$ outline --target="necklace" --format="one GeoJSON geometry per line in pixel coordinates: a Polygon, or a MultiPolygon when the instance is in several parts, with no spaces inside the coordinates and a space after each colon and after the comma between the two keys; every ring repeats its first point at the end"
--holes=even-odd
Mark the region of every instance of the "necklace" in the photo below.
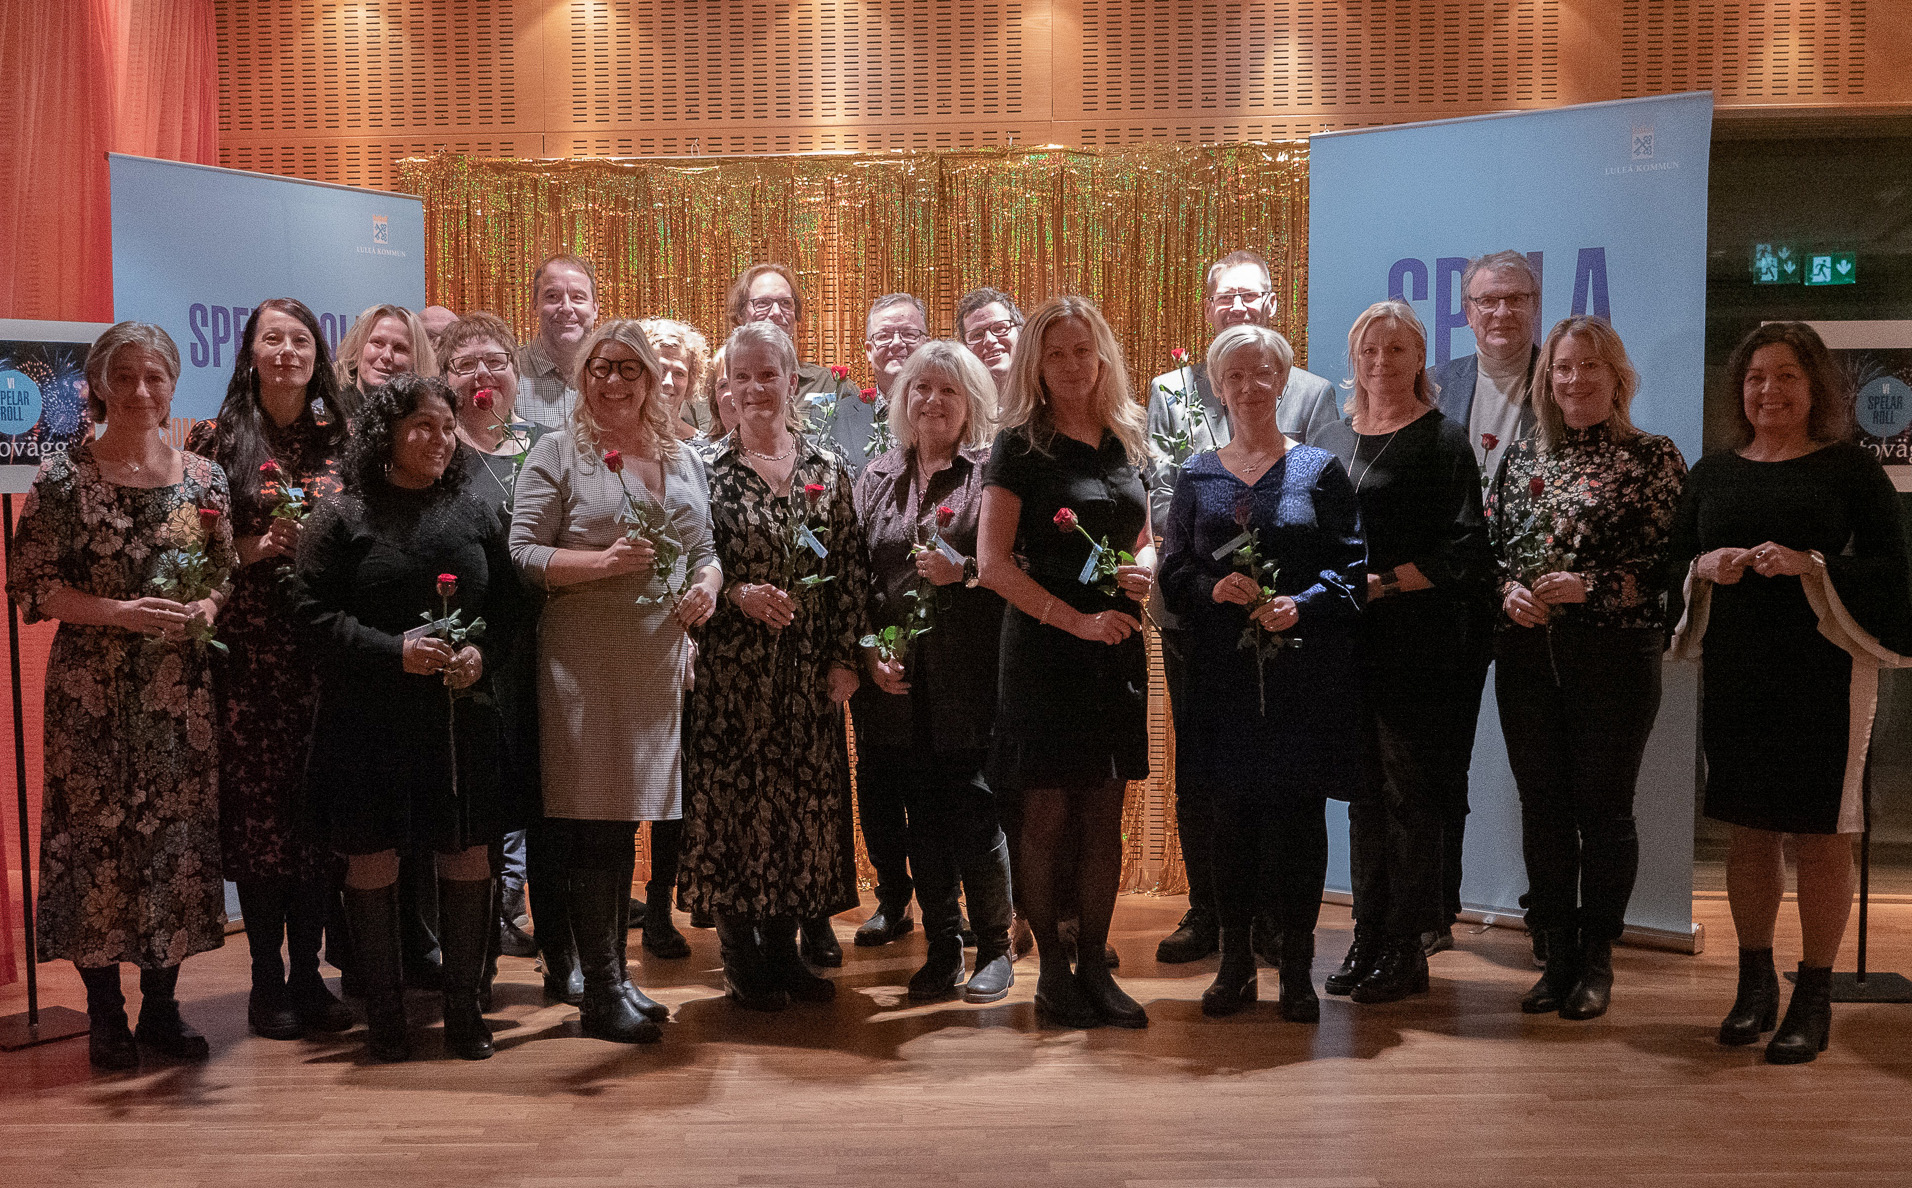
{"type": "MultiPolygon", "coordinates": [[[[1357,495],[1361,491],[1364,480],[1370,474],[1373,467],[1380,460],[1401,430],[1398,428],[1391,432],[1381,448],[1361,471],[1354,481],[1354,490],[1357,495]]],[[[1366,441],[1365,436],[1358,440],[1353,460],[1358,463],[1361,447],[1366,441]]]]}
{"type": "Polygon", "coordinates": [[[791,447],[787,449],[782,453],[775,456],[757,451],[745,446],[744,450],[747,455],[768,463],[777,463],[789,459],[794,451],[794,442],[791,447]]]}

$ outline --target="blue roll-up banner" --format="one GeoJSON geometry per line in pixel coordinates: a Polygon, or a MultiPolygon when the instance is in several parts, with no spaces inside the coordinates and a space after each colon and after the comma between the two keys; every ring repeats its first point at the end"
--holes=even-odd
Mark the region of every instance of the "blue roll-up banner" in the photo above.
{"type": "Polygon", "coordinates": [[[223,398],[246,321],[258,302],[272,297],[296,297],[312,309],[333,349],[362,310],[387,301],[418,311],[425,303],[424,212],[421,198],[185,163],[110,153],[115,317],[159,324],[172,336],[181,353],[181,376],[172,406],[174,417],[214,417],[223,398]]]}
{"type": "MultiPolygon", "coordinates": [[[[1631,417],[1642,429],[1671,437],[1691,464],[1701,456],[1707,185],[1713,103],[1707,92],[1314,136],[1310,148],[1309,369],[1338,382],[1348,378],[1347,331],[1369,304],[1392,297],[1410,302],[1429,331],[1429,366],[1474,352],[1463,310],[1460,277],[1468,258],[1506,248],[1526,253],[1542,271],[1541,330],[1574,313],[1605,315],[1621,335],[1642,380],[1631,417]]],[[[1686,665],[1668,663],[1662,709],[1643,764],[1636,805],[1642,851],[1639,879],[1628,913],[1629,935],[1685,948],[1697,944],[1691,913],[1697,718],[1696,674],[1686,665]]],[[[1516,916],[1525,885],[1517,795],[1503,746],[1490,678],[1474,752],[1461,899],[1471,910],[1516,916]]],[[[1344,812],[1331,835],[1330,887],[1350,887],[1344,812]]]]}

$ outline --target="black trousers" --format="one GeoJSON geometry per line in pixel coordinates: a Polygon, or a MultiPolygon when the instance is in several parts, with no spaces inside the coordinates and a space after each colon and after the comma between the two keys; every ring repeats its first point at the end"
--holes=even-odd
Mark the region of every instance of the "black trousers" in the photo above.
{"type": "MultiPolygon", "coordinates": [[[[1176,783],[1176,821],[1188,886],[1189,908],[1219,915],[1214,833],[1216,808],[1212,794],[1195,781],[1178,779],[1176,783]]],[[[1166,681],[1173,724],[1178,736],[1182,735],[1187,699],[1184,695],[1188,673],[1183,654],[1185,643],[1179,633],[1165,632],[1162,638],[1166,681]]]]}
{"type": "Polygon", "coordinates": [[[1455,689],[1454,728],[1449,740],[1456,751],[1442,768],[1446,780],[1439,807],[1443,834],[1443,922],[1451,924],[1463,907],[1460,896],[1465,828],[1469,811],[1469,779],[1473,749],[1486,680],[1493,657],[1491,638],[1483,631],[1481,644],[1473,651],[1455,689]]]}
{"type": "Polygon", "coordinates": [[[892,765],[880,765],[866,773],[871,766],[862,762],[860,747],[857,790],[858,817],[868,856],[876,874],[875,892],[879,906],[891,917],[906,911],[915,889],[911,876],[909,823],[907,801],[910,778],[892,765]]]}
{"type": "Polygon", "coordinates": [[[1231,931],[1248,929],[1256,915],[1269,915],[1284,933],[1311,933],[1316,926],[1327,868],[1328,842],[1323,799],[1245,796],[1223,793],[1208,797],[1214,809],[1211,851],[1221,927],[1231,931]]]}
{"type": "Polygon", "coordinates": [[[1532,931],[1578,928],[1587,940],[1618,939],[1638,870],[1639,846],[1633,807],[1638,774],[1661,699],[1662,632],[1654,628],[1607,628],[1560,625],[1501,632],[1497,647],[1497,703],[1522,809],[1523,851],[1529,883],[1527,922],[1532,931]]]}
{"type": "Polygon", "coordinates": [[[872,784],[901,786],[907,815],[908,863],[915,876],[915,894],[921,906],[925,933],[932,941],[957,939],[961,931],[960,891],[967,891],[970,918],[980,951],[994,956],[1008,950],[1011,890],[1008,842],[1002,829],[995,795],[982,775],[988,752],[982,750],[938,753],[900,748],[870,748],[859,753],[858,792],[872,784]]]}

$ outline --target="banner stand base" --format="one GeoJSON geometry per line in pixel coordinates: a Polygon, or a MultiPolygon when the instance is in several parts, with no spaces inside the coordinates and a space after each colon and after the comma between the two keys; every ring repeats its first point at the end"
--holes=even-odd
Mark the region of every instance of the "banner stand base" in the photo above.
{"type": "Polygon", "coordinates": [[[29,1013],[20,1013],[0,1018],[0,1051],[12,1051],[87,1034],[90,1029],[88,1015],[70,1008],[55,1005],[40,1008],[38,1023],[29,1023],[29,1013]]]}
{"type": "MultiPolygon", "coordinates": [[[[1836,972],[1832,975],[1831,1001],[1838,1003],[1912,1003],[1912,981],[1897,973],[1873,971],[1862,975],[1850,972],[1836,972]]],[[[1789,981],[1797,981],[1797,972],[1786,972],[1783,976],[1789,981]]]]}

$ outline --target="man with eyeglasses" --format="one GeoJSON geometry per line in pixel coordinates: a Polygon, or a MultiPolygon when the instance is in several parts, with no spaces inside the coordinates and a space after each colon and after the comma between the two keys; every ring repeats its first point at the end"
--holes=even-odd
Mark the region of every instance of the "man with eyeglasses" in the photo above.
{"type": "Polygon", "coordinates": [[[534,273],[531,284],[532,302],[539,324],[538,335],[521,349],[517,363],[522,385],[516,410],[523,419],[551,430],[566,428],[578,395],[572,383],[577,353],[594,326],[598,313],[594,266],[577,256],[562,254],[547,258],[534,273]]]}
{"type": "Polygon", "coordinates": [[[847,404],[839,403],[831,424],[833,438],[853,471],[860,473],[871,458],[885,451],[891,440],[887,427],[892,387],[910,355],[929,338],[925,304],[906,292],[880,295],[871,305],[866,318],[866,357],[876,381],[873,399],[863,399],[868,393],[859,391],[858,397],[847,404]]]}
{"type": "MultiPolygon", "coordinates": [[[[803,309],[803,301],[793,272],[783,263],[763,262],[752,266],[737,278],[728,293],[727,310],[732,328],[751,322],[768,321],[778,326],[796,342],[803,309]]],[[[799,362],[797,370],[799,381],[796,396],[798,408],[807,410],[818,405],[829,407],[834,401],[844,400],[843,407],[858,404],[858,386],[849,378],[839,378],[824,364],[799,362]]]]}
{"type": "MultiPolygon", "coordinates": [[[[1196,361],[1156,377],[1150,382],[1147,416],[1151,439],[1166,458],[1152,464],[1147,475],[1153,525],[1166,525],[1174,484],[1187,457],[1226,445],[1232,437],[1224,407],[1214,393],[1204,362],[1196,361]]],[[[1157,960],[1166,964],[1196,961],[1219,950],[1219,922],[1210,852],[1213,808],[1206,798],[1177,789],[1177,823],[1189,886],[1189,909],[1177,928],[1158,945],[1157,960]]],[[[1266,258],[1254,252],[1240,249],[1225,256],[1207,270],[1203,314],[1214,333],[1237,324],[1269,325],[1278,307],[1266,258]]],[[[1288,436],[1305,443],[1339,420],[1339,403],[1330,382],[1297,366],[1292,368],[1277,406],[1277,426],[1288,436]]],[[[1186,677],[1180,624],[1156,595],[1149,604],[1161,633],[1171,710],[1178,724],[1186,698],[1179,695],[1186,677]]],[[[1253,937],[1258,951],[1279,955],[1274,930],[1258,916],[1253,937]]]]}
{"type": "MultiPolygon", "coordinates": [[[[1483,475],[1492,478],[1509,446],[1533,433],[1537,421],[1529,398],[1533,367],[1539,355],[1540,278],[1527,255],[1505,249],[1471,259],[1461,278],[1466,321],[1476,340],[1477,352],[1431,368],[1429,377],[1438,388],[1438,405],[1443,416],[1466,428],[1483,475]]],[[[1464,832],[1470,805],[1465,763],[1450,767],[1463,773],[1456,784],[1445,790],[1442,802],[1444,887],[1448,925],[1423,936],[1423,949],[1430,955],[1454,947],[1451,924],[1462,908],[1460,897],[1464,832]]],[[[1473,711],[1453,741],[1466,749],[1470,760],[1481,695],[1492,659],[1493,603],[1481,607],[1477,631],[1470,633],[1469,664],[1473,711]]]]}
{"type": "Polygon", "coordinates": [[[980,287],[965,294],[956,305],[956,327],[960,338],[991,374],[999,393],[1008,373],[1025,317],[1007,294],[994,288],[980,287]]]}

